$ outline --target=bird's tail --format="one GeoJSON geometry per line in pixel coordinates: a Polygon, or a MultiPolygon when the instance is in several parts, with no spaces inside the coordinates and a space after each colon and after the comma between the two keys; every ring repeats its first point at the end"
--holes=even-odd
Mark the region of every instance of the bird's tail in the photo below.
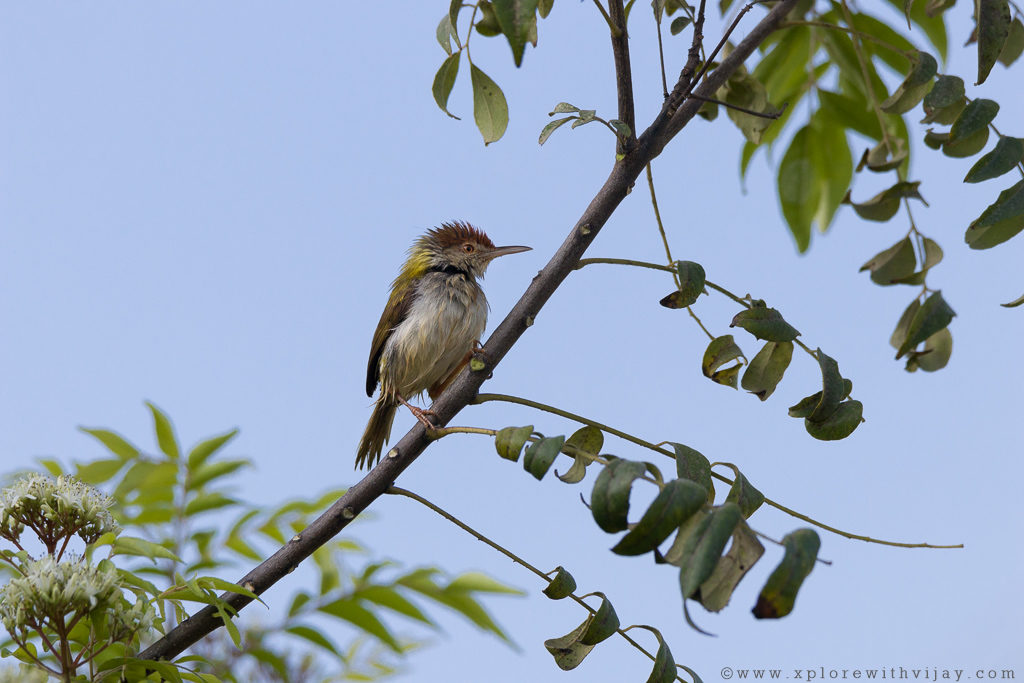
{"type": "Polygon", "coordinates": [[[358,447],[355,465],[356,469],[373,466],[379,460],[381,453],[390,436],[393,422],[398,404],[381,397],[375,405],[370,419],[358,447]]]}

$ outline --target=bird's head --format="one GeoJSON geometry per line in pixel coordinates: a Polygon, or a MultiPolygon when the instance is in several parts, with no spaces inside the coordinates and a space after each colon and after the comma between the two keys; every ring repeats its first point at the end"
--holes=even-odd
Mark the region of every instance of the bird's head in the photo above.
{"type": "Polygon", "coordinates": [[[482,278],[489,262],[500,256],[527,251],[531,247],[519,246],[496,247],[484,232],[466,222],[451,222],[430,230],[416,241],[411,249],[410,258],[424,265],[426,271],[441,271],[455,274],[460,272],[477,279],[482,278]]]}

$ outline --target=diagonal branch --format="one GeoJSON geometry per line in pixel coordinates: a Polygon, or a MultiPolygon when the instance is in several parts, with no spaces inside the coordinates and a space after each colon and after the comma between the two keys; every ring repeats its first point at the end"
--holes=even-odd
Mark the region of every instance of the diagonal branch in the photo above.
{"type": "MultiPolygon", "coordinates": [[[[464,371],[431,406],[439,426],[444,426],[463,408],[472,402],[485,379],[532,323],[553,293],[575,268],[577,263],[648,164],[695,114],[701,105],[700,100],[690,99],[671,112],[666,104],[651,125],[638,139],[633,152],[616,161],[609,176],[560,247],[491,336],[483,350],[487,365],[481,371],[464,371]]],[[[418,422],[376,467],[350,489],[322,515],[261,564],[236,582],[259,595],[263,593],[321,546],[329,541],[388,489],[397,478],[431,443],[423,426],[418,422]]],[[[711,72],[696,93],[709,98],[782,21],[798,0],[781,0],[757,25],[726,59],[711,72]]],[[[181,623],[139,655],[143,659],[170,659],[222,625],[215,606],[208,606],[181,623]]],[[[252,601],[250,597],[226,592],[223,597],[233,609],[239,610],[252,601]]]]}
{"type": "Polygon", "coordinates": [[[635,142],[636,135],[633,87],[632,81],[626,17],[622,0],[609,0],[609,17],[614,26],[620,29],[618,33],[611,31],[612,50],[616,74],[618,114],[618,119],[627,124],[631,132],[628,139],[619,143],[619,153],[629,152],[635,142]]]}

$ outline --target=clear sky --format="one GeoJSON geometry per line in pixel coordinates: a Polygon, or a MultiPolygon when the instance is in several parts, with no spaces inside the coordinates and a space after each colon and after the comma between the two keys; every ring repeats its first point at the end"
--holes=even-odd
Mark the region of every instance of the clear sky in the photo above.
{"type": "MultiPolygon", "coordinates": [[[[232,450],[258,463],[241,479],[243,496],[263,503],[306,496],[357,480],[351,462],[371,405],[362,388],[370,337],[407,246],[423,230],[450,218],[472,221],[499,243],[531,245],[535,250],[496,261],[485,280],[495,325],[562,241],[613,164],[610,134],[598,125],[557,132],[543,148],[535,142],[552,106],[563,100],[615,115],[609,43],[592,4],[560,1],[517,71],[502,40],[473,38],[474,60],[505,89],[512,119],[505,139],[485,149],[474,126],[465,63],[450,104],[461,123],[442,115],[431,99],[430,84],[443,56],[433,32],[448,3],[3,3],[0,17],[0,464],[8,471],[42,455],[90,459],[101,452],[76,426],[109,426],[150,446],[146,398],[166,409],[186,443],[238,425],[242,431],[232,450]]],[[[947,259],[929,276],[957,312],[951,366],[937,374],[905,374],[886,341],[912,291],[871,285],[859,265],[905,234],[905,216],[884,224],[861,222],[845,208],[828,235],[815,235],[810,253],[799,257],[780,217],[771,166],[759,155],[742,193],[737,173],[740,133],[722,117],[713,124],[695,120],[653,165],[674,256],[701,262],[714,282],[767,300],[853,379],[868,421],[842,443],[815,442],[785,408],[818,388],[817,366],[799,351],[784,381],[767,403],[706,381],[699,370],[706,339],[685,313],[657,306],[672,280],[655,272],[598,266],[572,274],[483,390],[524,396],[580,413],[649,439],[683,441],[714,459],[735,462],[765,495],[834,526],[887,539],[967,544],[959,551],[894,549],[822,534],[822,555],[834,564],[815,567],[791,616],[776,622],[757,622],[748,612],[781,551],[771,546],[721,615],[692,612],[717,638],[701,636],[684,625],[675,570],[607,552],[614,540],[596,528],[577,494],[590,488],[534,479],[499,457],[486,437],[451,437],[429,449],[400,480],[544,569],[567,565],[583,590],[607,592],[623,622],[661,627],[676,657],[714,683],[723,667],[923,668],[1021,668],[1021,529],[1020,346],[1024,311],[997,306],[1021,294],[1022,237],[991,251],[971,252],[963,243],[963,230],[1011,180],[962,185],[970,160],[949,160],[919,145],[911,173],[931,207],[914,207],[919,227],[943,246],[947,259]]],[[[385,557],[460,571],[478,569],[529,591],[529,597],[493,599],[487,603],[521,648],[517,652],[453,616],[410,663],[409,681],[646,680],[650,663],[617,638],[603,643],[577,671],[562,675],[541,644],[583,620],[579,608],[544,598],[534,577],[409,500],[381,500],[350,532],[385,557]]],[[[658,261],[664,258],[645,187],[640,183],[600,234],[589,255],[658,261]]],[[[632,39],[639,122],[649,121],[661,102],[652,24],[635,16],[632,39]]],[[[570,433],[576,426],[550,415],[494,404],[465,410],[455,423],[492,427],[529,424],[548,434],[570,433]]],[[[988,83],[968,94],[999,99],[1001,131],[1024,135],[1021,75],[997,65],[988,83]]],[[[716,333],[725,334],[736,307],[714,295],[695,309],[716,333]]],[[[766,507],[751,520],[754,528],[779,538],[801,523],[766,507]]],[[[951,44],[960,45],[971,27],[967,6],[955,8],[951,44]]],[[[972,51],[955,48],[951,70],[973,81],[972,51]]],[[[265,597],[274,604],[309,578],[296,572],[265,597]]],[[[891,178],[855,178],[855,197],[870,197],[891,178]]],[[[610,438],[605,451],[638,460],[654,455],[610,438]]],[[[680,38],[666,38],[667,56],[677,70],[686,50],[680,38]]],[[[736,333],[748,356],[759,348],[748,335],[736,333]]],[[[413,423],[400,413],[396,437],[413,423]]]]}

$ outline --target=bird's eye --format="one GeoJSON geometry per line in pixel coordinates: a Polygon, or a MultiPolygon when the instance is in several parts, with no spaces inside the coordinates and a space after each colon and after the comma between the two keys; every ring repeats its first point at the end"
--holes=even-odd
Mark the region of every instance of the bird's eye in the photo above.
{"type": "Polygon", "coordinates": [[[474,245],[470,243],[467,243],[462,246],[465,253],[472,253],[476,250],[475,249],[474,245]]]}

